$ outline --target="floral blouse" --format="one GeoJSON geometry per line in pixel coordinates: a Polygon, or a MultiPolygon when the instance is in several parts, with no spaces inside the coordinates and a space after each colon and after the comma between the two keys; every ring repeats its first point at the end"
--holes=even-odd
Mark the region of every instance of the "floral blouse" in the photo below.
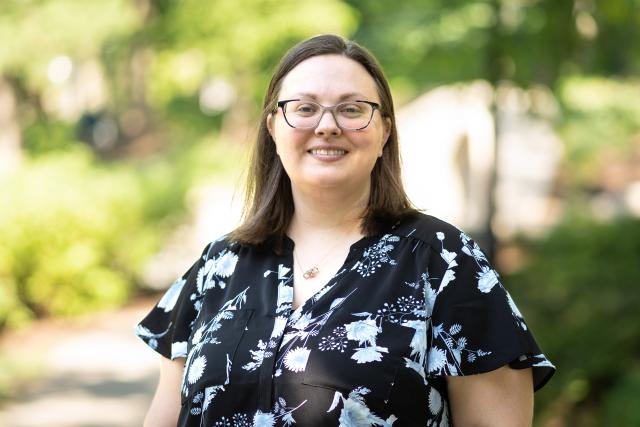
{"type": "Polygon", "coordinates": [[[353,244],[343,266],[326,285],[297,309],[293,311],[293,242],[286,238],[281,256],[271,250],[246,247],[222,238],[208,245],[202,255],[184,275],[175,282],[136,329],[137,336],[166,358],[186,358],[181,390],[182,406],[177,426],[431,426],[451,426],[445,377],[489,372],[507,364],[516,369],[533,367],[534,389],[543,386],[556,369],[541,352],[518,309],[477,244],[464,233],[435,217],[419,214],[403,219],[384,234],[366,237],[353,244]]]}

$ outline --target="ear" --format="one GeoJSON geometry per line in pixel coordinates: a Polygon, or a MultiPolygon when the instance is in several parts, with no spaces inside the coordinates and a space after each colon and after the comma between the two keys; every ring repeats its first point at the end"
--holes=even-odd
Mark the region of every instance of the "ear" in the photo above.
{"type": "Polygon", "coordinates": [[[273,113],[269,113],[266,118],[266,126],[268,131],[274,141],[275,141],[274,135],[273,124],[274,118],[273,113]]]}
{"type": "Polygon", "coordinates": [[[386,117],[384,117],[384,119],[382,123],[383,127],[383,136],[382,143],[380,147],[380,151],[379,156],[381,158],[384,147],[388,141],[391,132],[392,124],[390,118],[386,117]]]}

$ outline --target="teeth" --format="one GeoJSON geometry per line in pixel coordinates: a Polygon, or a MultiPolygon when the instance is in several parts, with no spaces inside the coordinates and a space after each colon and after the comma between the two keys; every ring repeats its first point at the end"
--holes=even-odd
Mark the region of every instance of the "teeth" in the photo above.
{"type": "Polygon", "coordinates": [[[311,153],[315,155],[322,155],[331,156],[342,155],[346,154],[346,150],[336,149],[315,149],[311,150],[311,153]]]}

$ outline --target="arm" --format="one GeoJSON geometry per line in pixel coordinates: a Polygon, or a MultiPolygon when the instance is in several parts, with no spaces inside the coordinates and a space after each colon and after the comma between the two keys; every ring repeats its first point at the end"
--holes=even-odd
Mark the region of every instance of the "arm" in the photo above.
{"type": "Polygon", "coordinates": [[[452,422],[457,427],[483,427],[487,426],[496,427],[527,427],[531,426],[533,414],[533,383],[531,369],[513,369],[508,366],[504,366],[494,371],[476,375],[447,377],[447,382],[452,422]]]}
{"type": "Polygon", "coordinates": [[[185,358],[179,358],[172,360],[162,357],[160,371],[160,379],[153,399],[144,421],[143,427],[175,427],[177,423],[179,414],[181,407],[181,384],[183,373],[185,358]]]}

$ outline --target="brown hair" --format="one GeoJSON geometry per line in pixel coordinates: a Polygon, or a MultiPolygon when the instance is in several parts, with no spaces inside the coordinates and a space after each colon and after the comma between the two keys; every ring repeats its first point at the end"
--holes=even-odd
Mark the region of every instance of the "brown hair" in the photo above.
{"type": "Polygon", "coordinates": [[[282,82],[286,75],[301,62],[315,56],[334,54],[343,55],[361,64],[375,81],[381,102],[380,113],[385,117],[389,118],[391,125],[389,137],[383,149],[382,157],[378,159],[371,173],[371,189],[367,209],[363,216],[362,232],[367,235],[376,234],[405,215],[415,211],[407,197],[402,184],[399,147],[392,98],[390,90],[381,68],[374,56],[367,50],[353,41],[349,41],[337,35],[320,35],[301,42],[290,49],[284,56],[276,68],[266,93],[256,142],[252,152],[247,180],[243,220],[240,226],[230,234],[230,238],[241,243],[256,246],[264,243],[271,238],[275,238],[278,248],[287,230],[294,212],[294,207],[290,180],[276,152],[276,146],[266,126],[267,116],[275,110],[282,82]]]}

